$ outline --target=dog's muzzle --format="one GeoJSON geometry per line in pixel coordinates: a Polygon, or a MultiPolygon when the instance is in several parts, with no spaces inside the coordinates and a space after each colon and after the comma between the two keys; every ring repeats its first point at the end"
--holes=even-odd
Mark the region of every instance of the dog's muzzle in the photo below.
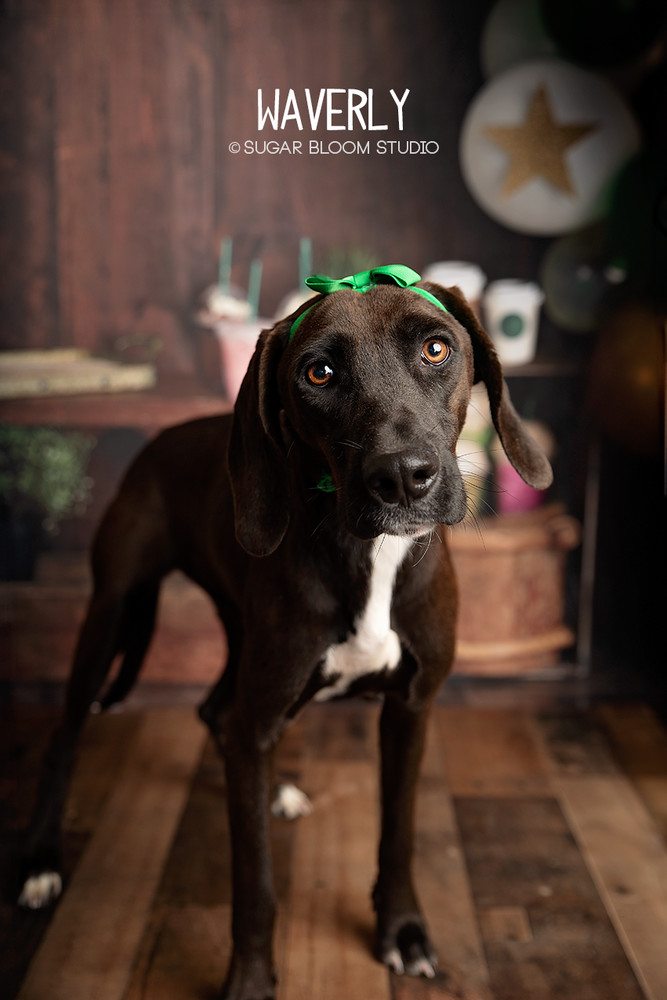
{"type": "Polygon", "coordinates": [[[371,497],[382,504],[408,506],[425,498],[437,480],[440,473],[440,459],[434,451],[423,448],[370,456],[366,459],[362,472],[364,484],[371,497]]]}

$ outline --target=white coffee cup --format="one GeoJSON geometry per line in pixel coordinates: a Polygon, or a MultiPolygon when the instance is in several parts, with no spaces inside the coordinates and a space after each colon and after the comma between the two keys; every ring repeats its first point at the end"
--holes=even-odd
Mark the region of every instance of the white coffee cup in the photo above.
{"type": "Polygon", "coordinates": [[[535,356],[539,323],[540,308],[544,300],[544,293],[536,283],[523,281],[516,279],[505,279],[491,282],[486,288],[483,299],[483,309],[487,330],[493,342],[501,362],[508,365],[518,365],[530,362],[535,356]]]}
{"type": "Polygon", "coordinates": [[[423,280],[433,281],[445,287],[458,286],[469,303],[479,316],[482,294],[486,281],[486,276],[480,267],[474,263],[462,261],[440,261],[428,265],[422,274],[423,280]]]}

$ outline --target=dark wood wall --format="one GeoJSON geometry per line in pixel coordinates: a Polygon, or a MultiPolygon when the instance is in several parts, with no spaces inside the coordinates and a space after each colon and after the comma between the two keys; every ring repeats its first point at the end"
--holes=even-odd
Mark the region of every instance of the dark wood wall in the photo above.
{"type": "Polygon", "coordinates": [[[215,234],[221,223],[215,208],[216,57],[221,47],[220,13],[190,4],[125,0],[46,0],[5,5],[3,20],[3,65],[2,202],[6,220],[2,238],[2,296],[5,306],[1,335],[3,346],[49,346],[74,344],[96,349],[109,337],[129,332],[155,332],[165,339],[169,367],[179,370],[190,362],[182,331],[192,296],[214,272],[215,234]]]}
{"type": "MultiPolygon", "coordinates": [[[[507,274],[533,276],[543,242],[510,233],[487,218],[467,195],[457,167],[458,134],[466,107],[482,82],[478,66],[479,34],[491,0],[473,0],[465,4],[428,0],[410,6],[399,0],[55,0],[5,0],[0,6],[0,208],[3,229],[0,238],[0,347],[100,346],[124,333],[158,334],[163,340],[162,368],[178,372],[192,368],[190,329],[193,301],[216,274],[220,237],[231,234],[235,242],[234,281],[246,286],[250,258],[259,254],[265,264],[261,312],[271,315],[282,295],[297,284],[298,237],[311,236],[319,266],[334,249],[363,249],[375,262],[400,260],[419,268],[435,258],[477,259],[492,277],[507,274]],[[369,136],[432,140],[440,144],[439,154],[411,156],[235,156],[228,151],[229,142],[257,138],[256,88],[374,88],[379,116],[393,109],[388,90],[412,90],[405,107],[406,130],[369,136]]],[[[318,131],[322,140],[350,138],[349,133],[318,131]]],[[[311,132],[290,128],[284,135],[308,140],[311,132]]]]}

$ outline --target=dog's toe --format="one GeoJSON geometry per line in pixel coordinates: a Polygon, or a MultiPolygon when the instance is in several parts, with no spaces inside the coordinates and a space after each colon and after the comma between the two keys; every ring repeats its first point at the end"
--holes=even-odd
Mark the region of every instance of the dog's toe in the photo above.
{"type": "Polygon", "coordinates": [[[271,808],[272,816],[293,820],[311,814],[313,810],[313,806],[309,798],[293,784],[282,784],[277,786],[271,808]]]}
{"type": "Polygon", "coordinates": [[[416,977],[435,978],[437,965],[434,957],[429,957],[423,955],[408,962],[405,969],[407,975],[416,977]]]}
{"type": "Polygon", "coordinates": [[[402,925],[396,934],[393,943],[386,943],[381,954],[382,961],[393,972],[398,975],[407,975],[415,977],[435,978],[437,967],[437,959],[424,928],[420,923],[411,920],[402,925]]]}
{"type": "Polygon", "coordinates": [[[405,968],[403,960],[400,951],[397,947],[389,949],[383,956],[382,961],[393,972],[398,975],[404,974],[405,968]]]}
{"type": "Polygon", "coordinates": [[[18,901],[19,905],[31,909],[40,909],[55,901],[62,893],[62,876],[56,871],[46,871],[27,878],[24,884],[18,901]]]}

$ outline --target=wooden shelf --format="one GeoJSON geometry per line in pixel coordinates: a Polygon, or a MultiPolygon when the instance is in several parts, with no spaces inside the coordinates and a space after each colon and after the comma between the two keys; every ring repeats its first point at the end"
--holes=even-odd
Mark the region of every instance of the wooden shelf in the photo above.
{"type": "Polygon", "coordinates": [[[205,389],[192,378],[161,378],[154,389],[136,392],[105,392],[75,395],[33,397],[0,401],[0,421],[15,424],[87,428],[85,429],[132,427],[152,433],[165,427],[190,419],[230,412],[233,406],[228,400],[205,389]]]}
{"type": "Polygon", "coordinates": [[[562,377],[575,378],[583,375],[581,365],[575,362],[558,360],[538,359],[526,364],[513,366],[507,364],[502,367],[506,378],[525,377],[542,378],[547,377],[562,377]]]}

